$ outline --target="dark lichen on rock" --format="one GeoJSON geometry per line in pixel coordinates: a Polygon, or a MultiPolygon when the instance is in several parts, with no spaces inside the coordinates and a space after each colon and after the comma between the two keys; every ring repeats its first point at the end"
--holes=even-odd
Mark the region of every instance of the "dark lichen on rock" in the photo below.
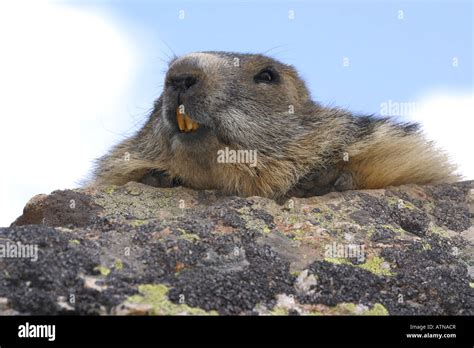
{"type": "Polygon", "coordinates": [[[403,315],[408,314],[473,315],[473,258],[474,228],[472,224],[473,182],[427,186],[410,185],[382,190],[350,191],[309,198],[295,198],[283,203],[259,197],[228,197],[213,191],[195,191],[181,187],[161,189],[132,182],[126,185],[60,191],[34,197],[26,206],[23,214],[9,228],[0,228],[0,245],[12,244],[37,246],[37,259],[14,257],[0,257],[0,314],[54,314],[177,315],[242,314],[255,315],[403,315]]]}

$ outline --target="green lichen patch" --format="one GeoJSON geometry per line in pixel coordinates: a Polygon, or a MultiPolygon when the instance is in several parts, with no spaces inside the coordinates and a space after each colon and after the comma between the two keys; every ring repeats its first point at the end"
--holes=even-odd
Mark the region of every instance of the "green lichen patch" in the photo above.
{"type": "Polygon", "coordinates": [[[366,315],[377,315],[381,316],[381,315],[385,316],[390,314],[389,313],[387,309],[381,304],[379,303],[375,303],[377,304],[374,304],[373,308],[370,309],[363,314],[366,315]]]}
{"type": "Polygon", "coordinates": [[[191,233],[182,228],[177,228],[176,230],[180,232],[180,237],[179,235],[178,239],[182,239],[186,240],[190,242],[199,241],[200,239],[200,238],[197,234],[191,233]]]}
{"type": "Polygon", "coordinates": [[[109,185],[111,186],[107,186],[104,190],[107,194],[112,195],[115,191],[117,187],[116,185],[109,185]]]}
{"type": "Polygon", "coordinates": [[[390,207],[395,207],[399,209],[407,209],[412,210],[419,209],[412,204],[412,203],[402,199],[398,197],[387,197],[386,199],[390,207]]]}
{"type": "Polygon", "coordinates": [[[313,208],[311,215],[313,222],[324,228],[333,228],[332,222],[337,219],[336,218],[338,214],[337,214],[333,211],[329,209],[325,209],[315,208],[314,210],[313,208]]]}
{"type": "Polygon", "coordinates": [[[390,265],[382,258],[377,256],[373,256],[375,257],[370,258],[364,263],[356,266],[369,271],[372,273],[379,275],[390,276],[394,274],[390,271],[390,265]]]}
{"type": "Polygon", "coordinates": [[[130,222],[130,224],[131,226],[136,227],[142,226],[146,224],[147,224],[148,221],[146,220],[137,219],[130,222]]]}
{"type": "Polygon", "coordinates": [[[382,224],[381,227],[385,228],[394,232],[402,236],[406,234],[405,230],[402,229],[402,228],[394,226],[395,225],[382,224]]]}
{"type": "Polygon", "coordinates": [[[269,225],[263,220],[254,215],[249,207],[246,206],[235,210],[238,212],[240,218],[244,221],[246,230],[251,230],[260,231],[264,233],[268,233],[272,231],[269,225]]]}
{"type": "Polygon", "coordinates": [[[286,308],[280,307],[276,307],[269,311],[270,316],[271,315],[280,316],[284,316],[288,315],[288,310],[286,308]]]}
{"type": "Polygon", "coordinates": [[[450,238],[450,236],[448,232],[443,228],[434,224],[435,223],[430,223],[429,228],[429,233],[432,234],[438,235],[445,238],[450,238]]]}
{"type": "Polygon", "coordinates": [[[324,262],[325,261],[335,264],[343,264],[355,266],[355,265],[351,263],[348,259],[344,258],[332,257],[326,257],[328,258],[324,258],[324,262]]]}
{"type": "Polygon", "coordinates": [[[336,306],[329,309],[329,314],[350,315],[374,315],[372,316],[378,315],[380,316],[389,314],[388,310],[380,303],[375,303],[372,308],[368,308],[367,306],[357,305],[353,303],[341,303],[336,306]]]}
{"type": "Polygon", "coordinates": [[[128,297],[127,302],[142,304],[151,305],[153,309],[151,313],[153,315],[217,315],[216,311],[205,312],[205,310],[198,308],[189,306],[185,304],[176,304],[170,301],[167,295],[169,290],[168,287],[162,284],[147,284],[138,286],[139,294],[128,297]]]}
{"type": "Polygon", "coordinates": [[[108,276],[106,275],[110,274],[111,270],[108,268],[102,265],[101,265],[94,267],[94,270],[98,272],[103,276],[108,276]]]}
{"type": "Polygon", "coordinates": [[[121,259],[117,259],[115,262],[114,266],[115,270],[122,270],[123,268],[123,263],[121,259]]]}
{"type": "Polygon", "coordinates": [[[389,263],[385,261],[382,257],[374,256],[370,258],[364,263],[360,264],[353,264],[349,259],[345,258],[325,258],[324,260],[331,263],[341,265],[348,265],[364,269],[374,274],[382,276],[392,276],[393,274],[390,269],[389,263]]]}

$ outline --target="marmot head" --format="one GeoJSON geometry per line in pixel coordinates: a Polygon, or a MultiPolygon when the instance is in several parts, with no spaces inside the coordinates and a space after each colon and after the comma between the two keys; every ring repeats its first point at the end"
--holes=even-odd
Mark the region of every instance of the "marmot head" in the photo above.
{"type": "Polygon", "coordinates": [[[165,78],[164,91],[162,97],[162,128],[172,147],[187,147],[189,151],[204,153],[207,149],[208,144],[217,144],[252,150],[256,150],[261,154],[276,153],[297,135],[304,123],[304,114],[309,114],[314,106],[310,99],[308,91],[294,68],[259,54],[243,54],[223,52],[200,52],[185,55],[172,60],[165,78]]]}

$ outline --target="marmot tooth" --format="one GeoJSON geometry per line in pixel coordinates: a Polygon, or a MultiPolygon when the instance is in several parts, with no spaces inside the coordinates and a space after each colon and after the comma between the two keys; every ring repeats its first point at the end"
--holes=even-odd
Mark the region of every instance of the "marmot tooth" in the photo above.
{"type": "Polygon", "coordinates": [[[180,131],[184,131],[185,129],[185,120],[182,113],[180,111],[178,107],[176,111],[176,116],[178,127],[180,131]]]}
{"type": "Polygon", "coordinates": [[[193,128],[193,123],[194,123],[192,119],[187,115],[185,115],[184,118],[185,123],[186,127],[186,131],[188,132],[192,130],[193,128]]]}

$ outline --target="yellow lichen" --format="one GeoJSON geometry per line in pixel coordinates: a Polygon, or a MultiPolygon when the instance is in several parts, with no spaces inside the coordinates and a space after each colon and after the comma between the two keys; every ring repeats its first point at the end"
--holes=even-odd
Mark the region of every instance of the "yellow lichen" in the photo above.
{"type": "Polygon", "coordinates": [[[131,226],[136,227],[137,227],[147,224],[147,222],[149,221],[145,220],[135,219],[137,220],[133,220],[130,224],[131,226]]]}
{"type": "Polygon", "coordinates": [[[326,258],[323,260],[336,264],[340,264],[349,265],[354,267],[358,267],[366,270],[377,275],[381,275],[390,276],[394,274],[390,270],[389,264],[382,258],[377,256],[374,256],[366,261],[365,263],[357,265],[352,263],[346,258],[326,258]]]}
{"type": "Polygon", "coordinates": [[[366,262],[362,264],[357,266],[363,269],[365,269],[375,274],[380,275],[384,275],[389,276],[393,275],[390,270],[389,264],[382,258],[377,256],[374,256],[366,261],[366,262]],[[384,267],[386,265],[389,267],[384,267]]]}
{"type": "Polygon", "coordinates": [[[102,276],[107,276],[111,271],[110,269],[104,266],[100,265],[94,268],[94,270],[99,272],[102,276]]]}
{"type": "Polygon", "coordinates": [[[200,240],[200,237],[196,234],[187,232],[187,231],[181,228],[177,228],[177,230],[182,234],[177,238],[182,239],[189,241],[189,242],[198,241],[200,240]]]}
{"type": "Polygon", "coordinates": [[[145,284],[138,287],[139,293],[128,298],[127,302],[142,304],[151,305],[153,309],[151,313],[153,315],[217,315],[216,311],[205,312],[205,310],[198,308],[189,306],[185,304],[176,304],[170,301],[169,300],[167,295],[169,290],[165,285],[161,284],[145,284]]]}
{"type": "Polygon", "coordinates": [[[332,307],[330,311],[336,314],[342,314],[365,315],[389,315],[388,311],[382,304],[378,303],[374,304],[373,308],[366,309],[362,306],[360,307],[353,303],[341,303],[336,306],[332,307]]]}
{"type": "Polygon", "coordinates": [[[117,270],[121,270],[123,267],[123,263],[121,259],[116,259],[114,266],[115,269],[117,270]]]}

